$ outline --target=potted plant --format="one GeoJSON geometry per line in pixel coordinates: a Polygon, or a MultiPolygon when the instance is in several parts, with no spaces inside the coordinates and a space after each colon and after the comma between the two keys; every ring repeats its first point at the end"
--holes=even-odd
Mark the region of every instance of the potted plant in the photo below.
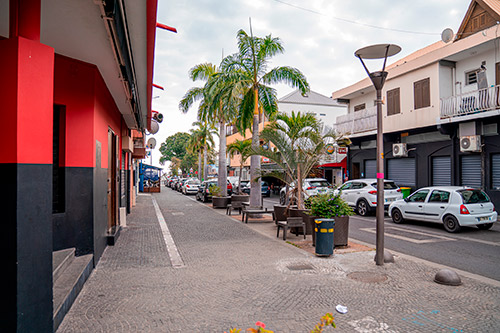
{"type": "Polygon", "coordinates": [[[209,191],[212,197],[212,204],[213,208],[227,208],[227,206],[231,201],[231,197],[223,196],[221,196],[222,192],[220,187],[215,185],[211,186],[210,185],[209,191]]]}
{"type": "MultiPolygon", "coordinates": [[[[347,246],[348,242],[348,236],[349,216],[354,214],[353,210],[339,195],[329,194],[323,194],[313,197],[310,201],[310,215],[315,217],[315,228],[319,228],[320,231],[327,230],[323,233],[328,234],[331,230],[335,229],[333,237],[333,246],[347,246]]],[[[318,239],[316,239],[316,247],[318,250],[318,239]]],[[[327,244],[327,252],[329,252],[329,245],[327,244]]],[[[321,231],[317,236],[322,235],[321,231]]],[[[319,243],[320,247],[324,245],[319,243]]]]}

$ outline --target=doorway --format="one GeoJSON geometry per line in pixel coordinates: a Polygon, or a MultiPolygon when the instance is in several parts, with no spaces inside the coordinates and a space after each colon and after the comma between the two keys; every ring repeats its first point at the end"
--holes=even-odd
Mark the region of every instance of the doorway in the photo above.
{"type": "Polygon", "coordinates": [[[358,162],[356,162],[352,164],[352,171],[350,179],[359,179],[361,178],[360,171],[360,163],[358,162]]]}
{"type": "Polygon", "coordinates": [[[108,129],[108,159],[107,182],[108,222],[108,232],[112,232],[114,228],[118,225],[118,183],[119,185],[118,176],[119,159],[118,154],[118,138],[116,134],[110,129],[108,129]]]}

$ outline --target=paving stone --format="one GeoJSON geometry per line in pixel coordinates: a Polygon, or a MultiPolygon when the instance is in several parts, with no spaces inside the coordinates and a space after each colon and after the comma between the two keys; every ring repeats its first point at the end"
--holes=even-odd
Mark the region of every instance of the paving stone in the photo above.
{"type": "Polygon", "coordinates": [[[338,254],[330,258],[319,258],[282,241],[255,231],[252,227],[205,206],[167,188],[162,193],[154,194],[163,215],[185,265],[182,269],[172,267],[150,196],[139,195],[137,205],[127,219],[128,227],[124,229],[116,245],[107,249],[57,332],[223,332],[235,327],[245,329],[260,321],[276,332],[309,332],[325,313],[333,312],[338,332],[500,332],[500,288],[462,276],[463,285],[455,287],[436,284],[433,279],[438,269],[406,258],[397,258],[393,265],[375,266],[372,251],[338,254]],[[369,279],[354,280],[347,276],[355,272],[387,277],[384,281],[374,282],[369,279]],[[335,307],[338,303],[348,307],[347,314],[336,313],[335,307]],[[313,269],[290,269],[289,267],[309,266],[313,269]]]}

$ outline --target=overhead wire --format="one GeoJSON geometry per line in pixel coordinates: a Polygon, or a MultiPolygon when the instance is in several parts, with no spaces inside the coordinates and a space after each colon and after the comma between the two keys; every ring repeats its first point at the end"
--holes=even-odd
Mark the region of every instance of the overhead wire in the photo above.
{"type": "Polygon", "coordinates": [[[274,1],[294,8],[312,13],[318,15],[329,17],[335,20],[353,24],[367,27],[382,30],[386,30],[396,32],[412,34],[427,35],[440,35],[440,33],[427,32],[413,31],[400,29],[390,28],[383,27],[370,24],[363,23],[339,17],[329,15],[307,8],[293,4],[287,2],[282,0],[274,0],[274,1]]]}

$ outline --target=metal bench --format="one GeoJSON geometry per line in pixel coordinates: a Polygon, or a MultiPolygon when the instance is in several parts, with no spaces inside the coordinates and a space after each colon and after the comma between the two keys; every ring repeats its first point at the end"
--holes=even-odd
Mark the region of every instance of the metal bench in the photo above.
{"type": "Polygon", "coordinates": [[[243,206],[242,215],[242,222],[248,223],[249,214],[271,214],[274,220],[274,212],[273,210],[269,210],[266,208],[261,207],[255,208],[250,208],[245,205],[243,206]]]}
{"type": "Polygon", "coordinates": [[[301,228],[304,236],[304,239],[306,239],[306,225],[302,217],[288,217],[286,221],[278,221],[277,226],[277,237],[279,237],[279,234],[280,228],[283,229],[283,240],[286,240],[286,234],[288,229],[292,228],[296,228],[296,236],[298,236],[298,229],[301,228]]]}

